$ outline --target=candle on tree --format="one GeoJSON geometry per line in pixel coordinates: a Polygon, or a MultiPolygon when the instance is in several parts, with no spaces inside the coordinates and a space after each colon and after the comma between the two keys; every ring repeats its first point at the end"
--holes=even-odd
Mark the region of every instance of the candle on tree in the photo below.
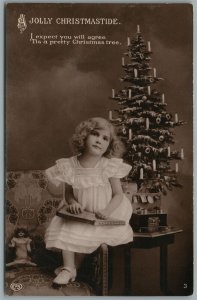
{"type": "Polygon", "coordinates": [[[143,179],[143,168],[140,168],[140,179],[143,179]]]}
{"type": "Polygon", "coordinates": [[[127,90],[129,91],[129,99],[133,98],[132,97],[132,90],[131,89],[127,90]]]}
{"type": "Polygon", "coordinates": [[[170,157],[171,154],[170,147],[169,145],[167,149],[168,153],[168,157],[170,157]]]}
{"type": "Polygon", "coordinates": [[[146,130],[150,129],[149,128],[149,118],[146,118],[146,130]]]}
{"type": "Polygon", "coordinates": [[[156,68],[153,68],[153,75],[155,79],[156,76],[156,68]]]}
{"type": "Polygon", "coordinates": [[[115,96],[115,89],[112,89],[112,98],[116,97],[115,96]]]}
{"type": "Polygon", "coordinates": [[[153,171],[156,171],[156,160],[153,160],[153,171]]]}
{"type": "Polygon", "coordinates": [[[148,95],[152,94],[151,93],[151,87],[150,86],[146,87],[148,88],[148,95]]]}
{"type": "Polygon", "coordinates": [[[130,43],[130,37],[128,37],[127,40],[127,44],[129,47],[130,43]]]}
{"type": "Polygon", "coordinates": [[[165,101],[165,96],[163,92],[162,94],[162,102],[164,105],[165,101]]]}
{"type": "Polygon", "coordinates": [[[132,138],[132,129],[129,129],[129,140],[133,139],[132,138]]]}
{"type": "Polygon", "coordinates": [[[175,165],[175,172],[178,173],[179,169],[178,164],[177,162],[175,165]]]}
{"type": "Polygon", "coordinates": [[[147,42],[148,46],[148,51],[151,52],[151,45],[150,41],[147,42]]]}
{"type": "Polygon", "coordinates": [[[112,120],[112,111],[110,109],[109,114],[109,120],[112,120]]]}
{"type": "Polygon", "coordinates": [[[179,114],[175,113],[175,123],[178,123],[178,115],[179,114]]]}
{"type": "Polygon", "coordinates": [[[125,59],[126,58],[122,57],[122,66],[126,65],[125,64],[125,59]]]}
{"type": "Polygon", "coordinates": [[[137,33],[140,33],[140,25],[137,25],[137,33]]]}
{"type": "Polygon", "coordinates": [[[137,78],[138,74],[138,73],[137,69],[134,69],[134,77],[137,78]]]}
{"type": "Polygon", "coordinates": [[[181,148],[181,159],[184,159],[184,150],[185,149],[181,148]]]}

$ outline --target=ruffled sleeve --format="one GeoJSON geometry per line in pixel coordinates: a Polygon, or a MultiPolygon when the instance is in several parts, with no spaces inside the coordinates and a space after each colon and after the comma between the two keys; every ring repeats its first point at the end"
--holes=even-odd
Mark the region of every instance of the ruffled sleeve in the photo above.
{"type": "Polygon", "coordinates": [[[46,176],[48,177],[49,181],[53,183],[54,185],[58,186],[63,182],[65,182],[69,184],[69,185],[73,185],[74,181],[74,170],[71,163],[69,158],[65,158],[57,160],[55,165],[45,170],[46,176]]]}
{"type": "Polygon", "coordinates": [[[104,169],[104,174],[109,178],[115,177],[116,178],[122,178],[128,175],[132,168],[130,165],[123,162],[123,159],[116,158],[112,158],[107,160],[106,165],[104,169]]]}

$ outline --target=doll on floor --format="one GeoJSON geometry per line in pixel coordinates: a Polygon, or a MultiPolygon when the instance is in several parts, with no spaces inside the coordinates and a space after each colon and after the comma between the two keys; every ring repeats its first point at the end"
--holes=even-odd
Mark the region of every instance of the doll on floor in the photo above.
{"type": "Polygon", "coordinates": [[[6,266],[14,266],[18,264],[22,264],[32,266],[36,266],[36,264],[32,262],[30,256],[29,258],[28,251],[29,253],[31,252],[31,248],[30,244],[32,240],[30,239],[28,231],[24,228],[17,228],[14,233],[14,235],[9,245],[8,246],[16,249],[16,253],[15,251],[16,256],[15,260],[11,262],[6,264],[6,266]]]}

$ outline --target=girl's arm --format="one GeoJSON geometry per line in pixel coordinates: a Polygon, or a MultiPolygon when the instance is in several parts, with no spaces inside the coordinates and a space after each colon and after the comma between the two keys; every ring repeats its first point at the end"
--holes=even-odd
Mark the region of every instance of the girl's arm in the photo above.
{"type": "Polygon", "coordinates": [[[120,180],[119,178],[110,178],[109,180],[111,184],[112,190],[112,198],[111,200],[104,210],[100,211],[96,214],[98,216],[96,217],[104,218],[108,217],[120,204],[123,198],[123,192],[120,180]]]}
{"type": "Polygon", "coordinates": [[[66,202],[68,205],[68,211],[74,214],[76,214],[81,213],[83,209],[82,208],[82,207],[76,200],[74,196],[73,189],[71,185],[65,184],[65,198],[66,202]]]}
{"type": "Polygon", "coordinates": [[[57,197],[61,195],[62,193],[62,184],[61,184],[58,186],[57,186],[52,182],[49,180],[48,179],[47,186],[46,188],[49,193],[50,194],[54,197],[57,197]]]}

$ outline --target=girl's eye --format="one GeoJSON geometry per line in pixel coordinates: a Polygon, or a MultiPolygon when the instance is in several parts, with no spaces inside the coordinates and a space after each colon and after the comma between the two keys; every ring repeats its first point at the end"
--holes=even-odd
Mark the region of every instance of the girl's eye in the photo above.
{"type": "Polygon", "coordinates": [[[109,138],[107,137],[102,138],[106,141],[109,141],[109,138]]]}
{"type": "Polygon", "coordinates": [[[95,136],[98,136],[99,135],[98,132],[93,130],[92,132],[91,130],[91,134],[95,136]]]}

